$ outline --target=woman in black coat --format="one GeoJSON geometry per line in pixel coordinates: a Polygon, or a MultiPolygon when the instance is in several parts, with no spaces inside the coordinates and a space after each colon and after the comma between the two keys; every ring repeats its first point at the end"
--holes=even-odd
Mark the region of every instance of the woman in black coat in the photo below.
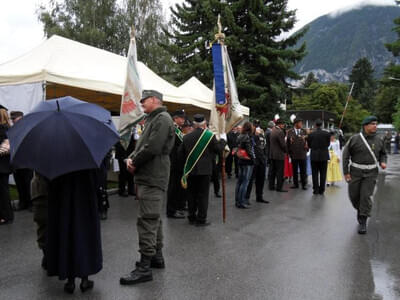
{"type": "Polygon", "coordinates": [[[48,226],[46,252],[47,266],[47,271],[49,276],[58,276],[60,280],[69,279],[64,287],[65,292],[69,293],[73,293],[75,288],[75,278],[78,277],[82,279],[80,286],[82,292],[93,288],[93,281],[89,280],[88,276],[99,272],[102,268],[102,252],[100,230],[100,223],[98,209],[96,170],[83,170],[63,175],[51,181],[49,188],[48,211],[48,226]]]}
{"type": "Polygon", "coordinates": [[[242,131],[237,140],[239,149],[245,149],[248,155],[249,159],[245,159],[241,158],[238,159],[239,172],[235,190],[235,200],[237,208],[248,208],[249,203],[246,203],[246,197],[245,199],[247,189],[252,173],[255,159],[254,148],[253,140],[251,138],[253,131],[253,127],[250,122],[246,122],[242,127],[242,131]]]}
{"type": "MultiPolygon", "coordinates": [[[[14,218],[14,214],[11,205],[9,190],[9,174],[11,173],[10,162],[10,157],[9,152],[3,149],[0,154],[0,225],[12,223],[14,218]]],[[[0,109],[0,146],[7,138],[7,132],[10,123],[6,109],[0,109]]]]}

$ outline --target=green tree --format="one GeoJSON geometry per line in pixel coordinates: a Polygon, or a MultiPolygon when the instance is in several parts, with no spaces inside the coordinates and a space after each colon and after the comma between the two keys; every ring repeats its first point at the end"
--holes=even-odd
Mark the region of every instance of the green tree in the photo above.
{"type": "Polygon", "coordinates": [[[376,86],[375,79],[374,81],[373,75],[374,71],[372,65],[366,57],[363,57],[358,60],[353,67],[351,73],[349,77],[349,81],[354,84],[354,88],[352,94],[352,96],[358,100],[362,106],[366,108],[370,107],[371,102],[375,92],[376,86]]]}
{"type": "Polygon", "coordinates": [[[168,48],[176,60],[177,65],[176,80],[182,82],[194,75],[211,87],[213,78],[211,57],[210,50],[205,48],[205,44],[213,40],[216,29],[217,17],[220,13],[226,36],[226,42],[235,73],[240,100],[243,104],[250,105],[253,117],[271,119],[279,110],[279,103],[285,102],[289,94],[287,79],[301,79],[291,68],[305,56],[305,44],[296,49],[296,44],[300,37],[304,35],[305,30],[285,38],[280,38],[282,33],[287,32],[293,28],[295,21],[295,12],[287,8],[287,0],[254,0],[250,1],[240,0],[227,0],[223,2],[215,0],[186,0],[182,5],[178,5],[172,10],[174,31],[170,33],[175,45],[168,48]]]}
{"type": "MultiPolygon", "coordinates": [[[[291,110],[324,110],[332,112],[336,114],[337,124],[338,125],[342,115],[345,105],[349,88],[348,85],[337,83],[322,84],[314,83],[309,86],[309,92],[305,94],[295,95],[293,98],[293,104],[288,108],[291,110]]],[[[352,98],[349,102],[343,123],[342,129],[346,132],[355,132],[359,131],[361,122],[363,118],[370,114],[369,110],[364,109],[357,100],[352,98]]]]}
{"type": "Polygon", "coordinates": [[[309,72],[307,75],[307,76],[302,86],[304,87],[302,88],[308,88],[314,83],[318,83],[318,79],[315,76],[313,72],[309,72]]]}
{"type": "Polygon", "coordinates": [[[392,116],[393,121],[393,125],[394,125],[397,131],[400,131],[400,100],[399,98],[395,107],[395,112],[392,116]]]}
{"type": "Polygon", "coordinates": [[[378,118],[379,122],[384,123],[392,123],[392,116],[395,111],[395,107],[398,101],[398,98],[400,94],[400,87],[388,86],[382,86],[379,90],[375,99],[376,103],[375,104],[375,110],[374,112],[378,118]]]}
{"type": "Polygon", "coordinates": [[[51,0],[47,6],[42,5],[37,12],[40,21],[43,23],[45,35],[49,37],[55,34],[103,49],[121,55],[126,55],[129,47],[129,34],[131,26],[135,26],[137,43],[138,58],[158,74],[165,74],[172,57],[160,46],[159,43],[168,43],[168,39],[165,35],[162,29],[163,26],[168,26],[163,15],[162,8],[160,0],[125,0],[121,2],[116,0],[64,0],[63,2],[51,0]]]}

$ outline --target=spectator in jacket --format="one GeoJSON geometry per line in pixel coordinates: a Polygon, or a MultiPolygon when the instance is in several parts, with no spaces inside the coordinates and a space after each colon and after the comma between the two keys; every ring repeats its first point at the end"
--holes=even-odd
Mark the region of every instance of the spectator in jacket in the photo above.
{"type": "Polygon", "coordinates": [[[281,118],[276,121],[276,126],[272,130],[270,136],[270,151],[269,156],[271,160],[271,175],[269,179],[269,190],[275,190],[278,192],[286,192],[288,191],[283,189],[284,169],[284,162],[286,150],[285,134],[284,130],[285,124],[281,118]]]}
{"type": "Polygon", "coordinates": [[[253,125],[249,122],[247,122],[243,125],[241,133],[238,138],[238,150],[242,149],[246,151],[248,157],[238,157],[239,174],[235,190],[235,202],[237,208],[248,208],[249,203],[247,203],[245,198],[248,185],[251,177],[255,159],[254,149],[254,145],[252,139],[253,125]]]}
{"type": "Polygon", "coordinates": [[[313,194],[319,194],[323,195],[325,190],[327,170],[327,166],[329,158],[329,153],[328,149],[330,145],[330,135],[328,132],[321,130],[322,122],[319,118],[315,122],[315,129],[308,137],[307,141],[308,145],[311,150],[311,166],[312,170],[313,190],[313,194]]]}

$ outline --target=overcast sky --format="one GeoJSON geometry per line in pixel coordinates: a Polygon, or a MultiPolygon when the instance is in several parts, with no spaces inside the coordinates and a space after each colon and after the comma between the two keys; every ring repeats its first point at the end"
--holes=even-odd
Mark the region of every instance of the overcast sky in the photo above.
{"type": "MultiPolygon", "coordinates": [[[[49,2],[45,0],[0,0],[0,63],[4,62],[19,56],[27,52],[34,47],[40,44],[43,39],[43,32],[42,27],[37,18],[36,11],[40,4],[49,2]]],[[[365,4],[394,5],[394,0],[289,0],[289,9],[297,9],[297,16],[298,22],[295,29],[296,30],[308,23],[319,16],[333,12],[340,12],[361,4],[365,4]]],[[[160,0],[165,6],[183,2],[182,0],[160,0]]]]}

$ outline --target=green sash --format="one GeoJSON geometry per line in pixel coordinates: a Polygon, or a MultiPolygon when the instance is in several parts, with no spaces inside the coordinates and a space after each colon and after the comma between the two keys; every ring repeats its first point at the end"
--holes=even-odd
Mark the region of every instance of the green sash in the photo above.
{"type": "Polygon", "coordinates": [[[183,134],[181,130],[176,126],[175,127],[175,133],[178,138],[182,143],[183,140],[183,134]]]}
{"type": "Polygon", "coordinates": [[[210,142],[214,135],[214,133],[208,130],[203,130],[202,134],[201,135],[193,148],[189,154],[185,163],[183,171],[183,175],[181,179],[181,184],[184,189],[188,188],[187,187],[187,178],[195,166],[205,150],[210,142]]]}

